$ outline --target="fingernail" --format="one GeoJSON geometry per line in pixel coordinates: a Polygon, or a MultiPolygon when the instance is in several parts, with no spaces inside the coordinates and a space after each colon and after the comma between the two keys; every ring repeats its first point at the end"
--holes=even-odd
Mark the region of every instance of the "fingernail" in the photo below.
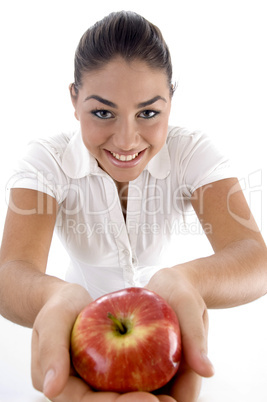
{"type": "Polygon", "coordinates": [[[55,372],[54,369],[51,369],[46,373],[43,385],[43,393],[46,394],[44,395],[49,394],[49,389],[50,385],[53,380],[55,376],[55,372]]]}

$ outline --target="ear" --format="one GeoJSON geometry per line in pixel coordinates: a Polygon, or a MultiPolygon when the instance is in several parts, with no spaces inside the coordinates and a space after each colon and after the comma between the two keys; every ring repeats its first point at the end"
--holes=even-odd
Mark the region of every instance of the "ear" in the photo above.
{"type": "Polygon", "coordinates": [[[77,94],[75,90],[74,83],[72,83],[69,85],[69,89],[72,103],[75,110],[74,114],[76,119],[79,120],[77,113],[76,107],[77,107],[78,94],[77,94]]]}

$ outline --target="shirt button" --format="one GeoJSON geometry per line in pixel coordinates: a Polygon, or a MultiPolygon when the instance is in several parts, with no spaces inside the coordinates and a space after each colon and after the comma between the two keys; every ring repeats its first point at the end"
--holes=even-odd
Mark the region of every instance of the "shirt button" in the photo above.
{"type": "Polygon", "coordinates": [[[126,256],[129,256],[130,253],[128,249],[124,249],[124,251],[123,251],[126,256]]]}

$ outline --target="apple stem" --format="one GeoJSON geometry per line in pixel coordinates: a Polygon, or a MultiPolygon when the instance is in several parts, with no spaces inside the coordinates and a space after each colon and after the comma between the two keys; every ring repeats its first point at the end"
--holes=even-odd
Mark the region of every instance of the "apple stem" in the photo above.
{"type": "Polygon", "coordinates": [[[127,329],[125,325],[123,325],[123,324],[120,320],[115,317],[114,317],[109,311],[107,315],[109,319],[111,319],[116,326],[116,327],[120,333],[121,334],[125,334],[127,333],[127,329]]]}

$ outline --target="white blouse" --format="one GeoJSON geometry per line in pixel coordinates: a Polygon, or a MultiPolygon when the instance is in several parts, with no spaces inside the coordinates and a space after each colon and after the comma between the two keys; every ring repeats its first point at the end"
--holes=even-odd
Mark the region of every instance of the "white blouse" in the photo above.
{"type": "Polygon", "coordinates": [[[25,188],[37,190],[55,197],[59,206],[55,229],[70,257],[70,265],[66,274],[66,281],[78,283],[85,287],[93,298],[123,288],[133,286],[144,286],[155,272],[168,264],[171,247],[175,247],[178,260],[179,250],[179,241],[173,243],[172,239],[182,234],[187,212],[191,205],[190,198],[196,189],[206,184],[232,176],[229,161],[220,153],[207,136],[199,132],[191,132],[178,127],[169,127],[167,141],[160,151],[150,162],[138,178],[129,183],[126,222],[123,215],[116,185],[109,175],[100,168],[96,160],[89,152],[83,143],[80,131],[70,135],[62,134],[46,139],[36,140],[30,143],[24,156],[20,161],[9,183],[9,188],[25,188]]]}

